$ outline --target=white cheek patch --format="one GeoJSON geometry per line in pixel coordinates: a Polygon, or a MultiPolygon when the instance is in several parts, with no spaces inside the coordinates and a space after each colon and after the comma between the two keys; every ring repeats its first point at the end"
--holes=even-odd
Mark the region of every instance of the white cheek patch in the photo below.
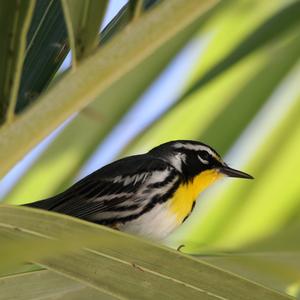
{"type": "Polygon", "coordinates": [[[198,156],[197,156],[200,161],[204,164],[209,164],[209,161],[202,158],[201,157],[199,154],[198,156]]]}
{"type": "Polygon", "coordinates": [[[169,158],[170,161],[173,167],[174,167],[179,171],[181,172],[182,170],[182,164],[185,160],[186,156],[181,154],[177,154],[169,158]]]}

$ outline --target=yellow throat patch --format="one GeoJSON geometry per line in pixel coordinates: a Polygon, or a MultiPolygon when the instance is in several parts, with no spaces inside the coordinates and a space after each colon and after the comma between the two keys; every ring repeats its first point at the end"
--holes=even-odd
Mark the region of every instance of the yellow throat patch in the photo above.
{"type": "Polygon", "coordinates": [[[184,219],[188,216],[192,209],[194,203],[201,192],[209,186],[215,182],[215,181],[223,176],[222,174],[215,170],[207,170],[194,177],[193,180],[185,184],[181,184],[178,188],[170,202],[170,210],[176,215],[178,223],[182,223],[184,219]]]}

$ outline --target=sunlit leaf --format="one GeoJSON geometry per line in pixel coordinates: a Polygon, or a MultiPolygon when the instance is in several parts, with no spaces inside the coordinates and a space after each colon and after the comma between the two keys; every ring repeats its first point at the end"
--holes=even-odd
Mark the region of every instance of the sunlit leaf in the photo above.
{"type": "Polygon", "coordinates": [[[201,259],[204,260],[213,265],[227,270],[251,280],[257,281],[270,288],[283,292],[288,292],[292,297],[296,294],[288,291],[288,287],[299,279],[300,274],[299,269],[300,254],[290,253],[286,252],[280,253],[267,252],[267,253],[251,253],[246,254],[234,254],[222,256],[223,255],[215,256],[210,256],[204,257],[200,256],[201,259]]]}
{"type": "Polygon", "coordinates": [[[1,291],[0,296],[0,300],[5,300],[20,299],[24,300],[47,299],[51,297],[58,299],[82,299],[85,297],[91,296],[95,299],[97,297],[101,297],[101,299],[115,299],[85,286],[73,280],[47,270],[43,270],[41,271],[37,271],[4,277],[0,277],[0,287],[1,291]],[[80,297],[82,298],[75,298],[75,296],[80,297]]]}
{"type": "Polygon", "coordinates": [[[54,271],[117,297],[125,297],[131,299],[153,299],[153,296],[164,299],[181,299],[188,296],[189,299],[243,299],[252,299],[251,290],[255,289],[258,298],[271,299],[290,299],[286,296],[278,293],[220,269],[212,267],[208,264],[164,247],[146,242],[131,236],[96,225],[66,216],[28,208],[1,206],[0,210],[1,224],[1,237],[3,232],[10,231],[10,236],[14,241],[5,243],[7,250],[10,246],[12,255],[0,256],[0,268],[14,263],[16,247],[22,247],[23,242],[29,247],[32,239],[32,249],[18,254],[19,258],[35,260],[35,256],[39,263],[54,271]],[[42,239],[54,248],[50,252],[48,247],[42,247],[40,251],[36,251],[36,241],[42,239]],[[71,235],[76,236],[76,240],[64,238],[71,235]],[[74,248],[72,253],[68,248],[70,243],[74,248]],[[80,246],[85,248],[81,250],[75,250],[80,246]],[[89,239],[92,235],[95,239],[89,239]],[[55,249],[60,244],[60,248],[55,249]]]}

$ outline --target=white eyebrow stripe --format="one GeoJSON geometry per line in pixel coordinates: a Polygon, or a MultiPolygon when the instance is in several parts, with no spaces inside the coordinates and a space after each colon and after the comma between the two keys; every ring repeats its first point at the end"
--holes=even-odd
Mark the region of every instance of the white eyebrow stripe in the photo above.
{"type": "Polygon", "coordinates": [[[178,148],[182,148],[190,150],[201,151],[206,151],[215,158],[219,159],[215,152],[212,151],[209,147],[202,145],[186,144],[178,143],[173,146],[178,149],[178,148]]]}

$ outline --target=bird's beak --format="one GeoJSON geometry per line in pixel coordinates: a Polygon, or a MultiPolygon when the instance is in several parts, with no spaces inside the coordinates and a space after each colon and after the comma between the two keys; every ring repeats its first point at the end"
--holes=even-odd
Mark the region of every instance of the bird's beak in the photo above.
{"type": "Polygon", "coordinates": [[[220,173],[224,174],[229,177],[243,178],[248,179],[253,179],[255,178],[246,173],[232,168],[226,165],[224,165],[219,169],[220,173]]]}

